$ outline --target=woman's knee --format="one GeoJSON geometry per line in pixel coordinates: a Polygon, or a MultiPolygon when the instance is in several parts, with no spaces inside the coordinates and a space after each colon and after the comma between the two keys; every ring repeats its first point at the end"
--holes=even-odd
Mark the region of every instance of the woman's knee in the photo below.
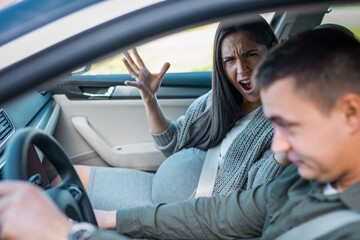
{"type": "Polygon", "coordinates": [[[85,189],[86,190],[87,190],[90,176],[91,168],[90,166],[80,165],[74,165],[74,167],[83,185],[85,189]]]}

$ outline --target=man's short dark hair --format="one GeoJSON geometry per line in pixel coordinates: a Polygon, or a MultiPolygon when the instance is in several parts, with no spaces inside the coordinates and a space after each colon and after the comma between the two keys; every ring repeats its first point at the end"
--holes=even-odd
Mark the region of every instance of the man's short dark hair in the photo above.
{"type": "Polygon", "coordinates": [[[333,29],[320,29],[307,32],[299,35],[279,46],[274,49],[261,61],[254,75],[255,83],[256,87],[260,90],[267,87],[277,80],[290,76],[294,77],[295,81],[294,91],[299,94],[314,100],[321,110],[328,114],[337,101],[345,94],[351,92],[360,95],[360,44],[358,40],[341,31],[333,29]]]}

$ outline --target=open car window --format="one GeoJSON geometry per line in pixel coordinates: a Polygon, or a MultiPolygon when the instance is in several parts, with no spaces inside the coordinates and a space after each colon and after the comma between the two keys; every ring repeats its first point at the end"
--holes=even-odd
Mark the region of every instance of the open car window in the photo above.
{"type": "MultiPolygon", "coordinates": [[[[140,55],[149,69],[154,72],[159,71],[165,62],[170,62],[171,66],[168,72],[183,72],[206,71],[212,71],[212,46],[215,33],[218,23],[216,23],[191,29],[155,40],[137,47],[140,55]]],[[[124,55],[121,53],[117,55],[95,64],[92,64],[91,69],[83,75],[116,74],[126,74],[128,73],[122,61],[124,55]]]]}
{"type": "MultiPolygon", "coordinates": [[[[170,62],[171,66],[167,73],[191,72],[212,71],[213,46],[213,42],[218,23],[214,23],[190,29],[155,40],[139,46],[137,48],[146,65],[151,71],[155,72],[159,71],[165,62],[170,62]]],[[[128,74],[127,70],[122,62],[123,54],[121,53],[91,65],[88,71],[84,71],[83,75],[93,75],[128,74]]],[[[270,23],[275,14],[274,12],[260,14],[270,23]]]]}

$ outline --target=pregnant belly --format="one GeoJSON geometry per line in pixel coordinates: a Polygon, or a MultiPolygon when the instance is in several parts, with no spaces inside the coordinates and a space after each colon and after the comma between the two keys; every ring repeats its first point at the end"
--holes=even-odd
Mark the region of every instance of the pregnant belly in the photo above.
{"type": "Polygon", "coordinates": [[[154,203],[166,203],[188,199],[196,189],[203,164],[206,156],[206,152],[195,148],[190,148],[188,149],[184,149],[170,156],[162,163],[154,177],[152,191],[152,196],[154,203]]]}

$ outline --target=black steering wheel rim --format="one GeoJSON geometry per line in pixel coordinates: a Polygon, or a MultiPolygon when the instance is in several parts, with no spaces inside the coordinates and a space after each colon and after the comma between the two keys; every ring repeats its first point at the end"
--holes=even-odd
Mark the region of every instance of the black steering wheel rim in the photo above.
{"type": "Polygon", "coordinates": [[[3,179],[24,180],[28,180],[27,171],[27,160],[28,150],[31,145],[32,144],[39,148],[56,169],[63,180],[59,185],[46,191],[48,195],[52,198],[61,210],[67,215],[77,221],[85,221],[97,225],[96,219],[91,204],[84,188],[72,164],[63,149],[55,139],[51,136],[42,131],[31,128],[25,128],[20,130],[14,135],[6,149],[6,162],[3,169],[3,179]]]}

